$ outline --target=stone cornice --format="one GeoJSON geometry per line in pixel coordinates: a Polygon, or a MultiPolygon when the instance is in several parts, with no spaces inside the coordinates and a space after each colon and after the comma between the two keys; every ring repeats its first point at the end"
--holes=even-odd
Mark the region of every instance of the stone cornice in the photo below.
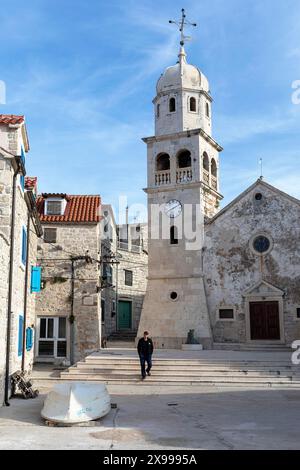
{"type": "Polygon", "coordinates": [[[224,197],[220,193],[216,191],[205,183],[201,181],[196,182],[182,183],[175,185],[168,185],[158,186],[146,188],[143,189],[145,193],[150,194],[154,194],[166,192],[173,192],[179,190],[189,189],[194,188],[203,188],[215,196],[221,201],[224,197]]]}
{"type": "Polygon", "coordinates": [[[146,137],[142,139],[146,144],[164,141],[166,140],[170,140],[175,138],[180,139],[180,138],[189,137],[197,135],[200,135],[216,149],[217,151],[222,152],[223,148],[211,137],[203,130],[203,129],[200,128],[196,129],[183,131],[176,133],[157,136],[146,137]]]}
{"type": "Polygon", "coordinates": [[[156,103],[160,97],[170,95],[170,93],[174,94],[183,92],[194,93],[198,93],[205,96],[211,103],[213,102],[213,98],[212,97],[209,93],[204,90],[196,90],[192,88],[178,88],[170,90],[162,92],[161,92],[158,94],[156,96],[153,100],[153,104],[157,104],[156,103]]]}

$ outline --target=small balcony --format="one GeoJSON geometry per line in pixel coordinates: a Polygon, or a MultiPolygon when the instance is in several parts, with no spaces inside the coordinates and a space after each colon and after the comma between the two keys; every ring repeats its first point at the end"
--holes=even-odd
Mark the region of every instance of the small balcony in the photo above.
{"type": "Polygon", "coordinates": [[[169,185],[171,182],[171,172],[169,171],[157,171],[155,174],[155,186],[160,186],[169,185]]]}
{"type": "Polygon", "coordinates": [[[216,192],[218,190],[218,186],[217,177],[216,177],[212,175],[211,176],[211,184],[212,190],[213,188],[216,192]]]}
{"type": "Polygon", "coordinates": [[[208,186],[210,184],[209,177],[209,171],[208,171],[203,168],[203,178],[204,184],[205,182],[208,186]]]}
{"type": "Polygon", "coordinates": [[[181,169],[177,170],[176,175],[176,180],[177,184],[180,183],[188,183],[192,181],[193,177],[193,175],[192,168],[183,168],[185,169],[181,169]]]}

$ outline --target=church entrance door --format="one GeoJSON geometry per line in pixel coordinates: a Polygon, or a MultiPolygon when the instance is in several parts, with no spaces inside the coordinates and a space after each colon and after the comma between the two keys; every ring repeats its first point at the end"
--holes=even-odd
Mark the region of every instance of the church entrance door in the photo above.
{"type": "Polygon", "coordinates": [[[250,302],[250,318],[251,336],[251,340],[280,340],[280,327],[279,306],[278,302],[250,302]]]}

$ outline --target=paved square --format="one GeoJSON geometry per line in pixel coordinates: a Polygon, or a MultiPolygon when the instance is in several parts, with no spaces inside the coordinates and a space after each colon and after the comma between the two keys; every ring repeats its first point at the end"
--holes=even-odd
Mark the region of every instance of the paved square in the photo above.
{"type": "Polygon", "coordinates": [[[45,426],[40,417],[40,413],[44,395],[34,400],[26,401],[17,399],[11,400],[11,407],[0,409],[0,449],[123,449],[171,449],[218,449],[222,450],[239,449],[300,449],[300,396],[298,390],[264,389],[252,390],[221,388],[187,387],[183,388],[165,387],[110,386],[109,390],[112,396],[112,402],[118,405],[118,409],[112,409],[109,415],[100,421],[99,425],[92,427],[53,428],[45,426]]]}

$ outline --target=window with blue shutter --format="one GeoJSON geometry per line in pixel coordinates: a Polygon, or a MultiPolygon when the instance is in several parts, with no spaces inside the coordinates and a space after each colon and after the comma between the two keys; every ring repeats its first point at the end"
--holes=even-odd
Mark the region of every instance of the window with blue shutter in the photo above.
{"type": "Polygon", "coordinates": [[[32,349],[33,345],[33,329],[30,327],[29,326],[26,330],[26,351],[30,351],[32,349]]]}
{"type": "Polygon", "coordinates": [[[18,356],[20,356],[22,355],[23,345],[23,326],[24,320],[23,315],[19,315],[18,335],[18,356]]]}
{"type": "Polygon", "coordinates": [[[21,157],[24,167],[25,165],[25,153],[23,147],[21,147],[21,157]]]}
{"type": "Polygon", "coordinates": [[[31,293],[37,293],[41,292],[41,284],[42,268],[37,266],[32,266],[31,271],[31,293]]]}
{"type": "Polygon", "coordinates": [[[23,227],[22,230],[22,254],[21,259],[24,266],[26,265],[27,255],[27,233],[25,227],[23,227]]]}
{"type": "MultiPolygon", "coordinates": [[[[23,190],[25,189],[25,177],[22,175],[20,175],[20,184],[23,190]]],[[[23,147],[21,149],[21,159],[23,163],[23,164],[25,168],[25,153],[23,147]]]]}
{"type": "Polygon", "coordinates": [[[25,187],[25,179],[24,175],[20,175],[20,184],[23,191],[24,191],[25,187]]]}

